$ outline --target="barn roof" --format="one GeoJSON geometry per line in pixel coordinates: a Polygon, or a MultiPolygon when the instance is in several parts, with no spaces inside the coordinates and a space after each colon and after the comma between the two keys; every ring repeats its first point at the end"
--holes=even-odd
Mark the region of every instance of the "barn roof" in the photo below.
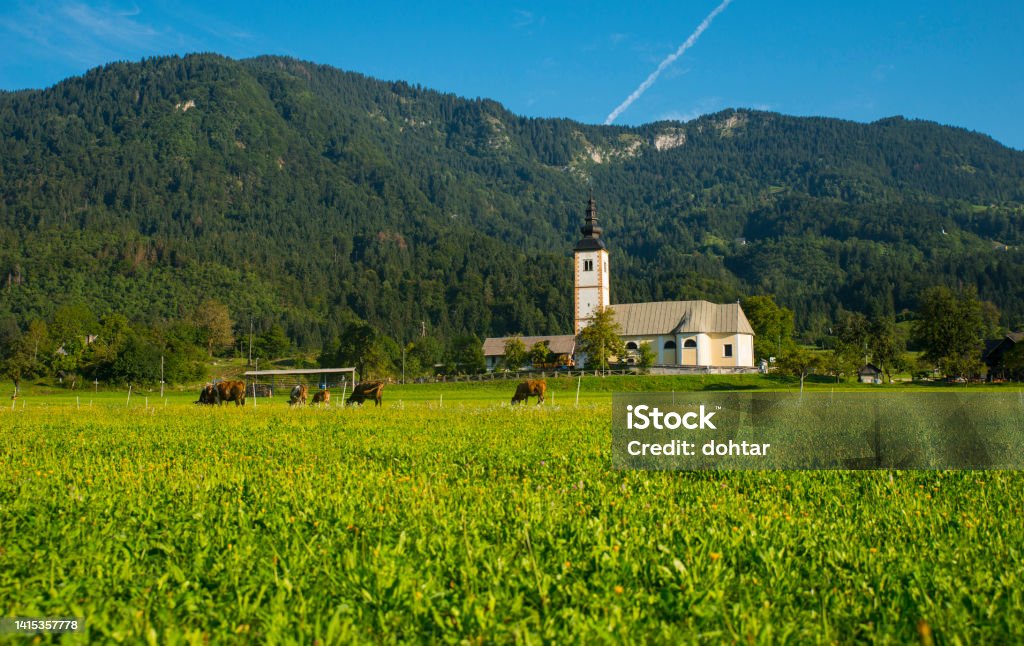
{"type": "Polygon", "coordinates": [[[1012,332],[1005,335],[1002,339],[990,340],[986,341],[982,354],[983,360],[995,359],[997,361],[1001,358],[1002,354],[1024,340],[1024,332],[1012,332]]]}
{"type": "Polygon", "coordinates": [[[303,369],[286,369],[258,370],[246,371],[243,376],[271,376],[294,375],[328,374],[345,373],[355,373],[355,367],[348,367],[346,368],[325,368],[303,369]]]}
{"type": "Polygon", "coordinates": [[[874,376],[881,375],[882,371],[877,367],[872,364],[868,363],[861,367],[858,371],[858,376],[874,376]]]}
{"type": "MultiPolygon", "coordinates": [[[[547,336],[524,336],[518,338],[528,350],[539,341],[546,342],[551,353],[572,355],[575,351],[575,337],[571,335],[549,335],[547,336]]],[[[492,337],[485,339],[483,346],[483,352],[485,356],[504,356],[506,341],[514,337],[492,337]]]]}
{"type": "Polygon", "coordinates": [[[728,333],[755,334],[738,303],[724,304],[716,304],[701,300],[696,301],[676,301],[620,304],[610,305],[615,314],[615,320],[621,327],[623,336],[702,333],[728,333]]]}

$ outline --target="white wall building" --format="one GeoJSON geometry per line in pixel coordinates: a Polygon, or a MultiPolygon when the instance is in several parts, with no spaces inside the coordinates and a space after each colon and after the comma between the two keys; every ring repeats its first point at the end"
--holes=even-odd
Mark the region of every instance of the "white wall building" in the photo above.
{"type": "MultiPolygon", "coordinates": [[[[588,202],[585,221],[581,229],[582,237],[574,247],[574,335],[539,337],[523,337],[528,349],[536,340],[546,340],[555,355],[576,352],[575,338],[591,321],[597,308],[612,308],[616,322],[620,325],[627,352],[626,361],[633,359],[642,344],[648,344],[655,353],[655,365],[668,369],[685,368],[743,372],[755,370],[753,346],[754,332],[739,303],[717,304],[702,300],[615,304],[610,304],[609,254],[601,237],[603,231],[598,223],[596,205],[592,195],[588,202]]],[[[485,339],[484,350],[488,370],[493,370],[500,365],[508,337],[485,339]]],[[[577,367],[585,367],[586,357],[577,353],[575,362],[577,367]]]]}
{"type": "MultiPolygon", "coordinates": [[[[601,237],[602,229],[598,224],[595,200],[591,197],[588,203],[585,222],[581,230],[583,236],[574,248],[575,279],[574,284],[574,330],[577,335],[590,321],[597,307],[610,307],[614,312],[616,322],[622,327],[622,336],[627,348],[627,360],[644,344],[650,344],[656,355],[655,363],[659,366],[728,369],[754,369],[753,330],[739,304],[716,304],[705,301],[679,301],[619,304],[610,305],[608,252],[601,237]]],[[[581,357],[579,363],[585,362],[585,357],[581,357]]]]}
{"type": "Polygon", "coordinates": [[[590,321],[596,309],[608,307],[610,301],[609,293],[608,253],[600,236],[602,229],[597,223],[595,202],[592,196],[589,201],[584,225],[581,229],[583,236],[574,248],[574,334],[578,334],[590,321]]]}
{"type": "Polygon", "coordinates": [[[754,368],[753,339],[754,333],[739,304],[716,304],[701,300],[639,303],[612,305],[616,322],[622,327],[622,337],[626,345],[627,354],[636,352],[641,344],[649,344],[656,354],[655,365],[715,368],[754,368]]]}

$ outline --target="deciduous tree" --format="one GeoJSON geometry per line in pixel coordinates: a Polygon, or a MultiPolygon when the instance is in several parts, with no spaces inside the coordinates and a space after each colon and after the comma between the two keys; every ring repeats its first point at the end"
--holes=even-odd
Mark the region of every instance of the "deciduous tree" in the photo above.
{"type": "Polygon", "coordinates": [[[779,362],[779,367],[782,372],[800,377],[800,390],[803,391],[805,378],[817,369],[821,367],[821,358],[817,353],[801,347],[793,347],[782,356],[779,362]]]}
{"type": "Polygon", "coordinates": [[[776,304],[772,297],[762,295],[749,297],[742,302],[742,308],[755,333],[754,342],[754,351],[757,359],[767,359],[772,356],[778,356],[793,346],[792,336],[794,329],[794,315],[792,311],[776,304]]]}
{"type": "Polygon", "coordinates": [[[532,365],[536,367],[548,363],[550,352],[548,345],[543,341],[538,341],[529,349],[529,358],[532,365]]]}
{"type": "Polygon", "coordinates": [[[512,336],[505,341],[504,348],[503,363],[506,369],[516,371],[520,370],[527,360],[528,356],[527,350],[519,336],[512,336]]]}
{"type": "Polygon", "coordinates": [[[207,299],[198,306],[192,316],[193,323],[199,334],[200,341],[206,349],[209,356],[213,356],[215,352],[230,348],[233,343],[233,336],[232,329],[233,325],[228,306],[214,299],[207,299]]]}
{"type": "Polygon", "coordinates": [[[475,335],[463,335],[455,338],[452,345],[451,360],[458,372],[469,374],[476,374],[484,371],[486,365],[481,342],[475,335]]]}
{"type": "Polygon", "coordinates": [[[892,375],[907,369],[908,365],[904,357],[906,348],[903,339],[899,334],[893,319],[886,317],[880,317],[870,322],[868,346],[871,360],[886,376],[889,382],[892,383],[892,375]]]}
{"type": "Polygon", "coordinates": [[[579,351],[586,356],[587,367],[595,366],[603,370],[607,369],[611,357],[621,357],[625,351],[625,347],[621,337],[621,326],[614,320],[614,311],[610,308],[598,308],[594,313],[590,323],[579,332],[578,339],[579,351]]]}
{"type": "Polygon", "coordinates": [[[948,376],[966,376],[980,369],[980,357],[986,325],[985,308],[977,298],[974,288],[968,288],[956,293],[945,287],[936,287],[925,291],[921,298],[913,329],[915,339],[924,349],[924,358],[940,368],[948,376]]]}
{"type": "Polygon", "coordinates": [[[656,361],[657,356],[656,352],[650,343],[644,342],[645,343],[640,343],[637,352],[637,365],[645,375],[656,361]]]}

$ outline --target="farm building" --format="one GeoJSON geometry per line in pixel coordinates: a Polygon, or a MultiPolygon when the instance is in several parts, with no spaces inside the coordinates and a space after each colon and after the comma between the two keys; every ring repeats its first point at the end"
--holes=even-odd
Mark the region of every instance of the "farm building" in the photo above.
{"type": "Polygon", "coordinates": [[[987,342],[983,356],[983,360],[988,369],[988,379],[993,380],[1018,379],[1024,377],[1019,369],[1014,369],[1006,366],[1006,354],[1024,342],[1024,332],[1008,333],[1004,338],[987,342]]]}
{"type": "MultiPolygon", "coordinates": [[[[546,345],[549,353],[548,360],[543,366],[534,366],[532,367],[553,369],[563,366],[572,366],[575,353],[575,337],[571,335],[554,335],[550,336],[540,336],[518,337],[528,352],[538,342],[546,345]]],[[[493,371],[499,367],[504,356],[506,342],[515,337],[491,337],[484,340],[483,349],[487,371],[493,371]]]]}
{"type": "Polygon", "coordinates": [[[296,385],[302,384],[311,385],[320,388],[351,388],[355,382],[355,368],[350,366],[345,368],[284,369],[246,371],[244,375],[246,382],[246,390],[252,390],[258,397],[272,397],[277,388],[284,388],[286,392],[296,385]]]}
{"type": "Polygon", "coordinates": [[[880,384],[882,381],[882,371],[877,367],[872,364],[867,364],[858,369],[858,382],[863,383],[880,384]]]}

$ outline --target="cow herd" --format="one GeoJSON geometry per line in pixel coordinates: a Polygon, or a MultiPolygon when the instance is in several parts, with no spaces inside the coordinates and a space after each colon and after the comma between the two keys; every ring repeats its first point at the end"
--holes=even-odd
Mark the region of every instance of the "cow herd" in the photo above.
{"type": "MultiPolygon", "coordinates": [[[[201,391],[197,404],[216,405],[233,401],[238,406],[244,406],[246,398],[246,386],[244,381],[221,381],[214,384],[206,384],[201,391]]],[[[375,406],[382,406],[383,381],[372,381],[356,384],[346,404],[362,404],[368,400],[372,400],[375,406]]],[[[544,403],[546,388],[546,382],[542,380],[528,380],[518,384],[511,401],[512,405],[522,402],[528,402],[529,397],[537,397],[539,405],[544,403]]],[[[309,391],[307,386],[299,384],[291,389],[288,402],[292,406],[303,406],[307,403],[309,391]]],[[[313,395],[312,401],[313,405],[328,405],[330,401],[330,388],[324,388],[313,395]]]]}
{"type": "MultiPolygon", "coordinates": [[[[298,405],[303,406],[307,403],[308,393],[308,386],[299,384],[293,387],[290,393],[289,400],[290,405],[294,406],[298,405]]],[[[330,393],[329,388],[325,388],[314,394],[312,401],[313,405],[326,405],[330,403],[330,393]]]]}
{"type": "MultiPolygon", "coordinates": [[[[219,405],[226,402],[234,401],[237,406],[244,406],[246,398],[246,384],[242,381],[221,381],[216,383],[208,383],[201,390],[196,404],[211,405],[219,405]]],[[[373,381],[356,384],[346,404],[362,404],[368,400],[374,401],[375,406],[382,406],[383,381],[373,381]]],[[[300,384],[292,388],[289,395],[289,405],[294,406],[306,406],[309,394],[308,386],[300,384]]],[[[319,406],[330,405],[331,395],[329,388],[325,387],[314,394],[312,398],[312,404],[319,406]]]]}

